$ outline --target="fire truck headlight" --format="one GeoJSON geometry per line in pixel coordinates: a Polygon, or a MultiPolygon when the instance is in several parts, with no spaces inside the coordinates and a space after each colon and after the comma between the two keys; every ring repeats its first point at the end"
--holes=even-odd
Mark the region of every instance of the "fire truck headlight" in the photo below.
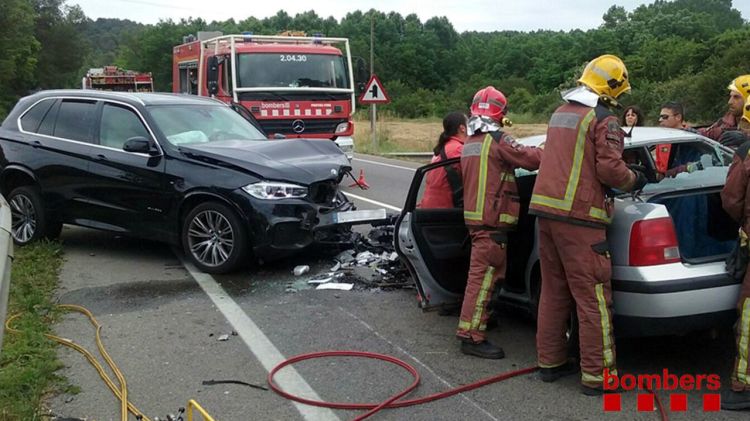
{"type": "Polygon", "coordinates": [[[242,187],[242,189],[255,198],[266,200],[274,200],[292,198],[304,198],[308,193],[308,188],[303,186],[293,184],[276,182],[258,182],[242,187]]]}
{"type": "Polygon", "coordinates": [[[335,133],[341,133],[346,132],[349,128],[349,122],[342,122],[336,126],[335,133]]]}

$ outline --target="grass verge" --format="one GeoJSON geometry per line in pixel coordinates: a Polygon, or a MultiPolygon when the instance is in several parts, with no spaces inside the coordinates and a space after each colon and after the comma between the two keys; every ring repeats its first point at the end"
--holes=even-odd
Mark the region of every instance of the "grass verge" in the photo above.
{"type": "Polygon", "coordinates": [[[20,312],[24,314],[14,322],[14,327],[23,333],[13,334],[6,331],[0,356],[0,421],[22,421],[43,419],[40,413],[41,401],[47,392],[69,388],[67,381],[55,373],[62,365],[56,354],[56,344],[42,336],[51,331],[51,326],[60,316],[52,299],[52,294],[58,283],[58,275],[62,262],[62,253],[60,244],[55,242],[39,242],[15,250],[15,258],[13,262],[8,309],[8,316],[20,312]]]}

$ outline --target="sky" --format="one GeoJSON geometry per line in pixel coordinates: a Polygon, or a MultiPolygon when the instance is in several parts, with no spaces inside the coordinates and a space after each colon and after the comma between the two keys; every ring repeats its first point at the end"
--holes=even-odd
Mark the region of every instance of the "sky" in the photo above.
{"type": "MultiPolygon", "coordinates": [[[[292,16],[312,9],[323,18],[331,16],[339,20],[348,13],[358,10],[366,11],[372,8],[385,13],[394,11],[404,16],[415,12],[423,22],[434,16],[446,16],[458,32],[508,30],[530,31],[540,29],[554,30],[589,29],[597,27],[602,23],[602,17],[612,4],[623,6],[629,12],[642,4],[649,4],[654,1],[636,0],[408,0],[382,0],[378,1],[352,0],[284,0],[280,1],[236,0],[66,0],[69,5],[78,4],[89,18],[120,18],[148,24],[157,23],[160,19],[201,18],[209,22],[214,20],[221,21],[231,18],[240,21],[251,16],[260,19],[274,15],[282,9],[292,16]]],[[[750,0],[733,0],[734,8],[740,11],[744,19],[750,19],[750,0]]]]}

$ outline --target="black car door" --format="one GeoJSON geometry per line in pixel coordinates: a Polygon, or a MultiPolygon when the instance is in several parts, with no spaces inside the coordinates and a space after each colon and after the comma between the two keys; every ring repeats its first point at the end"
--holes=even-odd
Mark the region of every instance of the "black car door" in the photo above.
{"type": "Polygon", "coordinates": [[[413,178],[404,208],[396,226],[396,249],[409,268],[418,286],[419,298],[423,308],[432,307],[460,302],[466,284],[471,244],[468,233],[464,223],[463,208],[458,207],[444,208],[430,208],[418,207],[424,192],[427,177],[439,176],[439,172],[445,172],[445,166],[459,162],[458,157],[439,163],[431,164],[418,169],[413,178]]]}
{"type": "Polygon", "coordinates": [[[96,100],[71,98],[46,98],[31,107],[20,119],[20,130],[23,142],[21,159],[36,175],[40,186],[44,205],[52,217],[64,222],[73,222],[90,211],[90,205],[85,192],[89,179],[88,162],[92,149],[94,123],[97,104],[96,100]]]}
{"type": "Polygon", "coordinates": [[[135,108],[125,104],[108,101],[103,101],[100,107],[97,128],[95,132],[96,145],[93,152],[89,170],[91,174],[88,190],[88,194],[96,206],[95,218],[100,228],[128,233],[141,237],[163,240],[173,231],[165,220],[171,198],[165,190],[165,158],[154,137],[153,133],[144,122],[143,118],[135,108]],[[155,153],[142,153],[126,152],[123,148],[127,140],[134,137],[143,137],[154,142],[155,153]]]}

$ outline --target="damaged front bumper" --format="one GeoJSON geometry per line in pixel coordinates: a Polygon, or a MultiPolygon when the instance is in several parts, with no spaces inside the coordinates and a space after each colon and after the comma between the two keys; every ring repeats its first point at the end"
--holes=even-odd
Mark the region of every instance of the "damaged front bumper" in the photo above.
{"type": "Polygon", "coordinates": [[[370,210],[356,210],[354,204],[350,202],[341,194],[336,194],[336,198],[325,203],[317,203],[304,199],[261,200],[250,196],[239,189],[233,194],[233,200],[238,206],[245,220],[254,255],[266,261],[280,259],[302,250],[316,243],[331,244],[343,244],[350,242],[347,238],[352,225],[365,224],[383,224],[390,220],[384,209],[370,210]]]}

